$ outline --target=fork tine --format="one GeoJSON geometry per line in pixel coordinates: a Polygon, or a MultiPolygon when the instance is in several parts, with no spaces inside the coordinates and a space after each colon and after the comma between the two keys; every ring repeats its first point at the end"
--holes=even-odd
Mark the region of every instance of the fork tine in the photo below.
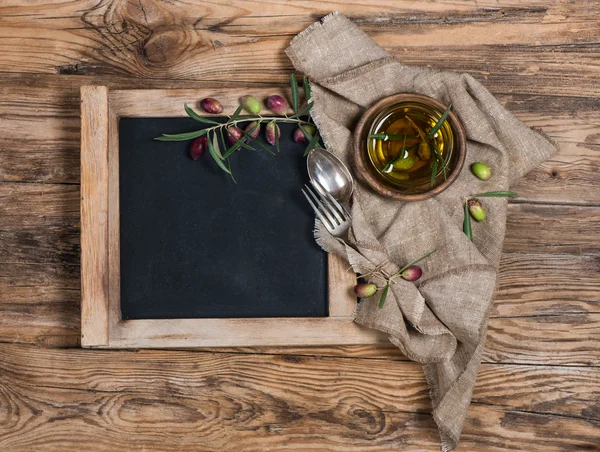
{"type": "Polygon", "coordinates": [[[306,190],[312,197],[315,202],[319,207],[321,211],[321,213],[325,215],[333,227],[337,226],[338,223],[327,207],[315,193],[313,189],[307,185],[305,185],[306,190]]]}
{"type": "Polygon", "coordinates": [[[311,184],[316,187],[318,191],[322,194],[324,193],[327,198],[338,210],[342,217],[342,221],[348,220],[350,216],[344,207],[340,205],[338,201],[316,180],[310,180],[311,184]]]}
{"type": "Polygon", "coordinates": [[[323,223],[326,227],[328,229],[333,229],[333,227],[329,221],[323,216],[318,208],[304,189],[300,189],[302,190],[302,192],[313,209],[316,215],[323,223]]]}
{"type": "Polygon", "coordinates": [[[339,213],[336,208],[325,195],[328,191],[325,191],[321,185],[315,185],[311,180],[311,185],[313,186],[313,190],[318,196],[322,203],[327,209],[330,214],[332,214],[340,225],[345,222],[344,215],[341,211],[339,213]]]}

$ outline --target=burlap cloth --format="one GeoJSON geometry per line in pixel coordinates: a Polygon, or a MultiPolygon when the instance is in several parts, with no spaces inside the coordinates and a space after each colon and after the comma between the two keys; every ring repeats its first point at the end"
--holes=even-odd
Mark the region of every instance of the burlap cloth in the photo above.
{"type": "MultiPolygon", "coordinates": [[[[423,202],[405,203],[379,196],[361,181],[357,181],[352,208],[351,247],[330,235],[316,222],[315,237],[324,250],[346,256],[356,272],[364,273],[383,263],[383,270],[391,275],[403,265],[437,248],[437,252],[422,262],[423,278],[417,284],[399,279],[392,285],[384,309],[377,308],[380,293],[358,304],[356,323],[388,333],[389,339],[409,358],[424,364],[425,377],[430,387],[434,418],[440,433],[442,451],[456,449],[466,416],[485,342],[487,323],[492,302],[505,231],[507,198],[483,198],[489,219],[482,223],[473,222],[473,243],[462,232],[464,197],[484,191],[506,191],[511,184],[555,152],[555,146],[547,139],[524,125],[502,106],[482,85],[469,75],[404,65],[392,57],[343,15],[332,13],[294,38],[286,52],[297,69],[310,78],[314,102],[312,114],[327,147],[354,171],[352,160],[352,130],[362,112],[380,98],[397,93],[408,92],[425,94],[451,105],[464,126],[467,137],[467,156],[463,171],[451,187],[436,197],[423,202]],[[472,175],[468,167],[475,161],[483,161],[491,167],[494,175],[488,182],[481,181],[472,175]]],[[[380,288],[385,281],[375,278],[380,288]]]]}

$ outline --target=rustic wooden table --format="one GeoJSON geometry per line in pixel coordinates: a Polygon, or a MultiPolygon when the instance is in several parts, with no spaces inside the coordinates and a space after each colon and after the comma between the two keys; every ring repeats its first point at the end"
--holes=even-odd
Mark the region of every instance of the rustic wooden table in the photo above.
{"type": "Polygon", "coordinates": [[[358,347],[176,351],[88,351],[79,349],[79,267],[79,86],[100,83],[114,88],[267,87],[285,86],[292,67],[283,50],[295,33],[334,9],[347,14],[378,42],[404,62],[471,73],[528,125],[540,127],[559,143],[561,152],[514,187],[520,196],[511,202],[498,290],[490,324],[486,351],[459,451],[535,450],[546,451],[599,450],[600,438],[600,71],[600,5],[599,1],[364,1],[352,4],[330,1],[250,1],[206,2],[198,0],[2,0],[0,10],[0,450],[114,451],[139,450],[207,451],[318,450],[358,451],[438,450],[438,435],[430,414],[430,403],[420,365],[409,362],[392,347],[358,347]]]}

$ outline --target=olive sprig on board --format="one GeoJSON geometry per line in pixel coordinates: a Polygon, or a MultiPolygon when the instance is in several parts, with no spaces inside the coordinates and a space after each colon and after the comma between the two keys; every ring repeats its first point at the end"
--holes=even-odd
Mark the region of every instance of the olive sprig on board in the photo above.
{"type": "Polygon", "coordinates": [[[412,261],[404,266],[397,272],[390,276],[386,275],[381,269],[382,264],[368,273],[359,275],[360,278],[367,279],[371,279],[375,276],[386,281],[385,287],[379,288],[373,283],[362,283],[358,284],[354,287],[354,291],[357,297],[362,298],[367,298],[373,296],[378,290],[382,290],[379,297],[378,308],[383,308],[386,302],[389,290],[395,279],[399,277],[407,281],[413,282],[419,279],[423,273],[422,268],[416,265],[417,264],[437,251],[436,249],[412,261]]]}
{"type": "MultiPolygon", "coordinates": [[[[233,114],[223,123],[199,114],[185,103],[184,108],[188,116],[197,121],[210,126],[204,129],[178,134],[165,134],[154,139],[160,141],[182,141],[193,140],[189,151],[192,159],[197,160],[208,150],[211,157],[221,169],[233,177],[229,160],[233,153],[242,149],[257,151],[262,150],[274,154],[279,152],[280,130],[278,123],[292,123],[298,126],[293,135],[293,140],[298,143],[306,143],[304,155],[308,154],[312,149],[320,145],[321,136],[309,113],[314,105],[309,82],[305,76],[303,80],[304,94],[304,104],[300,102],[299,87],[295,74],[290,75],[292,114],[288,115],[289,105],[281,95],[271,95],[266,101],[267,108],[277,115],[261,115],[261,103],[256,97],[249,95],[243,97],[239,106],[233,114]],[[259,138],[260,131],[263,124],[267,143],[275,147],[275,151],[259,138]],[[242,114],[244,110],[250,114],[242,114]]],[[[216,98],[205,98],[200,101],[200,108],[207,113],[217,115],[223,113],[223,105],[216,98]]]]}

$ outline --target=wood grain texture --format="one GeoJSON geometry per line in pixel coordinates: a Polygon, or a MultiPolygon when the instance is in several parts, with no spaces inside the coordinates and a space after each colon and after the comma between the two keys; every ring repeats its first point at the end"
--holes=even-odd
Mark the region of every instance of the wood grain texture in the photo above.
{"type": "Polygon", "coordinates": [[[11,72],[128,75],[147,78],[218,79],[261,81],[269,80],[284,81],[285,77],[279,68],[289,71],[292,67],[282,52],[291,37],[315,20],[336,9],[350,16],[381,45],[408,63],[439,65],[445,68],[479,73],[491,83],[513,92],[517,86],[531,93],[531,84],[525,81],[526,76],[536,75],[538,84],[555,93],[579,92],[571,79],[578,77],[586,89],[597,91],[597,74],[593,61],[584,59],[586,54],[597,49],[596,37],[598,5],[581,2],[566,5],[561,1],[497,5],[486,8],[478,3],[454,3],[420,7],[413,2],[394,2],[345,4],[337,2],[311,2],[288,5],[283,2],[268,3],[269,22],[260,21],[266,7],[260,2],[234,2],[230,4],[198,4],[192,7],[186,2],[165,3],[154,0],[127,2],[112,0],[98,6],[92,2],[84,2],[76,14],[72,11],[55,26],[42,15],[29,17],[31,8],[23,7],[23,16],[12,6],[8,10],[15,19],[7,22],[0,37],[0,51],[11,72]]]}
{"type": "MultiPolygon", "coordinates": [[[[429,416],[429,396],[420,365],[412,363],[289,356],[268,356],[155,351],[127,352],[44,351],[33,347],[3,345],[0,349],[2,373],[0,377],[1,398],[6,409],[0,423],[0,445],[3,450],[27,449],[52,450],[58,447],[77,450],[85,445],[87,450],[235,450],[255,451],[258,443],[263,450],[268,448],[298,450],[316,449],[323,450],[438,450],[435,428],[429,416]]],[[[462,446],[467,450],[502,450],[508,443],[516,450],[534,450],[537,441],[549,442],[544,450],[554,451],[593,446],[600,429],[600,417],[597,410],[600,394],[593,384],[598,375],[597,369],[483,365],[475,392],[462,446]],[[556,429],[572,432],[564,436],[555,435],[556,429]],[[554,391],[541,391],[550,386],[554,391]]]]}
{"type": "Polygon", "coordinates": [[[108,140],[109,144],[108,155],[108,275],[109,279],[108,288],[108,336],[110,339],[110,332],[112,325],[116,325],[121,320],[120,299],[121,295],[120,264],[120,202],[119,189],[120,185],[119,170],[119,152],[120,152],[118,135],[119,129],[119,117],[113,109],[109,107],[108,118],[108,140]]]}
{"type": "Polygon", "coordinates": [[[540,127],[559,143],[560,152],[514,186],[519,195],[509,207],[507,236],[486,350],[459,451],[551,451],[598,450],[598,351],[597,344],[600,260],[597,247],[600,198],[599,34],[600,5],[594,1],[531,0],[431,1],[239,1],[221,2],[125,0],[6,0],[0,3],[0,318],[0,447],[3,451],[44,450],[307,450],[440,450],[420,372],[392,346],[359,346],[214,349],[214,353],[184,352],[109,352],[50,349],[80,345],[79,204],[80,85],[105,85],[113,89],[219,89],[233,87],[276,91],[286,86],[291,66],[283,51],[294,34],[332,10],[341,10],[404,63],[471,73],[527,125],[540,127]]]}
{"type": "Polygon", "coordinates": [[[387,335],[361,326],[353,321],[353,317],[277,318],[179,319],[131,320],[111,323],[108,342],[99,346],[109,348],[175,348],[261,346],[316,346],[339,345],[374,344],[387,342],[387,335]]]}
{"type": "Polygon", "coordinates": [[[353,272],[347,260],[337,255],[328,254],[328,285],[329,317],[348,317],[353,318],[356,306],[356,296],[352,289],[357,282],[356,273],[353,272]]]}
{"type": "Polygon", "coordinates": [[[109,280],[108,239],[108,152],[109,148],[108,131],[109,108],[107,87],[82,87],[81,92],[81,173],[81,341],[83,346],[92,346],[107,345],[109,336],[108,329],[109,280]]]}

